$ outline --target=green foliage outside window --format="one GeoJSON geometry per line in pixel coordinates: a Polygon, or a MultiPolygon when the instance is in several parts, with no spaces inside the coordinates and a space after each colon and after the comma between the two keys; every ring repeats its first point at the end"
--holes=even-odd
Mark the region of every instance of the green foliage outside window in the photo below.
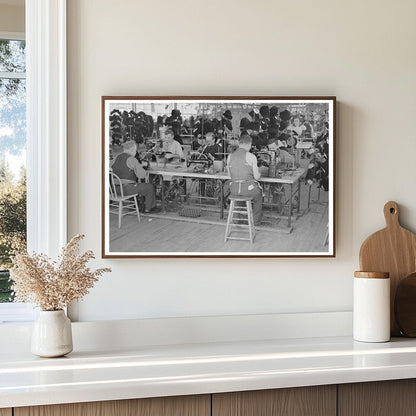
{"type": "Polygon", "coordinates": [[[24,150],[26,146],[26,99],[25,60],[25,42],[17,40],[0,40],[0,72],[7,74],[0,79],[0,302],[8,302],[12,300],[8,270],[11,266],[11,256],[15,248],[26,243],[26,174],[24,166],[24,150]]]}
{"type": "Polygon", "coordinates": [[[0,263],[0,302],[7,302],[11,300],[12,296],[10,289],[9,275],[7,270],[11,267],[11,257],[15,248],[24,245],[26,241],[26,175],[23,169],[19,181],[14,181],[7,164],[3,161],[0,165],[0,263]]]}
{"type": "Polygon", "coordinates": [[[13,295],[11,290],[10,289],[9,271],[7,270],[1,270],[0,273],[0,303],[2,303],[9,302],[13,300],[13,295]]]}

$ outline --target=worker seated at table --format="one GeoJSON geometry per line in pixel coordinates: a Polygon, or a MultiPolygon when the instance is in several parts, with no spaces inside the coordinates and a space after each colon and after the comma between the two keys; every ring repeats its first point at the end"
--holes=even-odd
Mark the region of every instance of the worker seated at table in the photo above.
{"type": "Polygon", "coordinates": [[[210,157],[211,159],[216,160],[222,160],[224,151],[223,147],[220,143],[216,142],[214,132],[210,132],[205,135],[206,142],[206,146],[203,150],[203,153],[210,157]]]}
{"type": "Polygon", "coordinates": [[[184,160],[184,155],[183,150],[180,144],[174,139],[175,135],[173,129],[166,129],[163,140],[162,148],[164,155],[167,160],[177,159],[184,160]]]}
{"type": "Polygon", "coordinates": [[[295,164],[295,157],[288,152],[287,148],[283,145],[281,143],[277,138],[276,140],[268,145],[268,149],[275,152],[276,156],[276,164],[278,165],[282,164],[287,165],[285,166],[290,165],[294,166],[295,164]]]}
{"type": "Polygon", "coordinates": [[[149,212],[156,207],[156,203],[155,190],[153,185],[149,183],[141,183],[140,180],[146,178],[146,173],[139,161],[135,158],[137,147],[136,143],[133,141],[128,141],[123,144],[123,152],[117,156],[112,165],[113,172],[120,178],[122,183],[124,196],[137,194],[145,196],[145,212],[149,212]]]}
{"type": "Polygon", "coordinates": [[[239,146],[237,150],[230,154],[227,160],[227,166],[228,172],[231,178],[230,185],[230,192],[231,196],[237,196],[251,197],[253,201],[253,214],[255,226],[261,224],[262,210],[262,190],[257,180],[260,179],[260,175],[257,164],[257,159],[250,151],[252,144],[252,138],[248,134],[244,134],[240,137],[239,146]]]}
{"type": "Polygon", "coordinates": [[[302,141],[302,138],[301,137],[307,129],[303,123],[302,122],[299,116],[295,116],[292,121],[292,124],[288,126],[288,130],[292,131],[295,136],[301,141],[302,141]]]}
{"type": "Polygon", "coordinates": [[[234,137],[230,137],[232,138],[228,138],[226,142],[226,149],[227,153],[232,153],[239,148],[239,143],[238,138],[234,137]]]}
{"type": "Polygon", "coordinates": [[[201,151],[204,146],[206,142],[202,135],[200,135],[193,139],[193,140],[191,144],[191,150],[194,151],[201,151]]]}

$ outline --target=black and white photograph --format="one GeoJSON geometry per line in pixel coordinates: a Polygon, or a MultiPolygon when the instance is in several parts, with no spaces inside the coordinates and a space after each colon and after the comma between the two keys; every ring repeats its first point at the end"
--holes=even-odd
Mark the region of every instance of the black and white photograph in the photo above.
{"type": "Polygon", "coordinates": [[[102,256],[108,257],[335,257],[334,229],[335,157],[335,97],[112,97],[102,97],[102,256]]]}

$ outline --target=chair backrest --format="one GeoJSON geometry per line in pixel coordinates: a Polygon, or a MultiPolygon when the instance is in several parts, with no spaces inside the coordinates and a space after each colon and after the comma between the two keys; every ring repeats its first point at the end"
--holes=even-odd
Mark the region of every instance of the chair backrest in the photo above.
{"type": "Polygon", "coordinates": [[[122,198],[124,197],[122,184],[121,180],[114,172],[110,170],[109,177],[109,191],[110,199],[117,199],[122,198]]]}

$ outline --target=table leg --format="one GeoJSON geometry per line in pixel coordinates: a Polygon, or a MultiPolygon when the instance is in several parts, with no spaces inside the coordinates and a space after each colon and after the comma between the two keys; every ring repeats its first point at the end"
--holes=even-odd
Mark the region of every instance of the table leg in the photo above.
{"type": "Polygon", "coordinates": [[[165,195],[165,191],[163,175],[159,175],[161,187],[161,191],[162,205],[162,212],[165,213],[166,211],[165,195]]]}
{"type": "Polygon", "coordinates": [[[289,205],[288,221],[288,225],[289,229],[291,227],[292,215],[292,210],[293,192],[293,185],[291,182],[290,186],[290,190],[289,205]]]}
{"type": "Polygon", "coordinates": [[[300,164],[300,161],[301,149],[295,149],[295,163],[300,164]]]}
{"type": "Polygon", "coordinates": [[[300,211],[301,195],[301,182],[299,179],[298,184],[298,195],[297,210],[297,214],[299,217],[300,211]]]}
{"type": "Polygon", "coordinates": [[[218,180],[220,189],[220,219],[222,220],[224,217],[224,197],[223,182],[222,180],[218,180]]]}

